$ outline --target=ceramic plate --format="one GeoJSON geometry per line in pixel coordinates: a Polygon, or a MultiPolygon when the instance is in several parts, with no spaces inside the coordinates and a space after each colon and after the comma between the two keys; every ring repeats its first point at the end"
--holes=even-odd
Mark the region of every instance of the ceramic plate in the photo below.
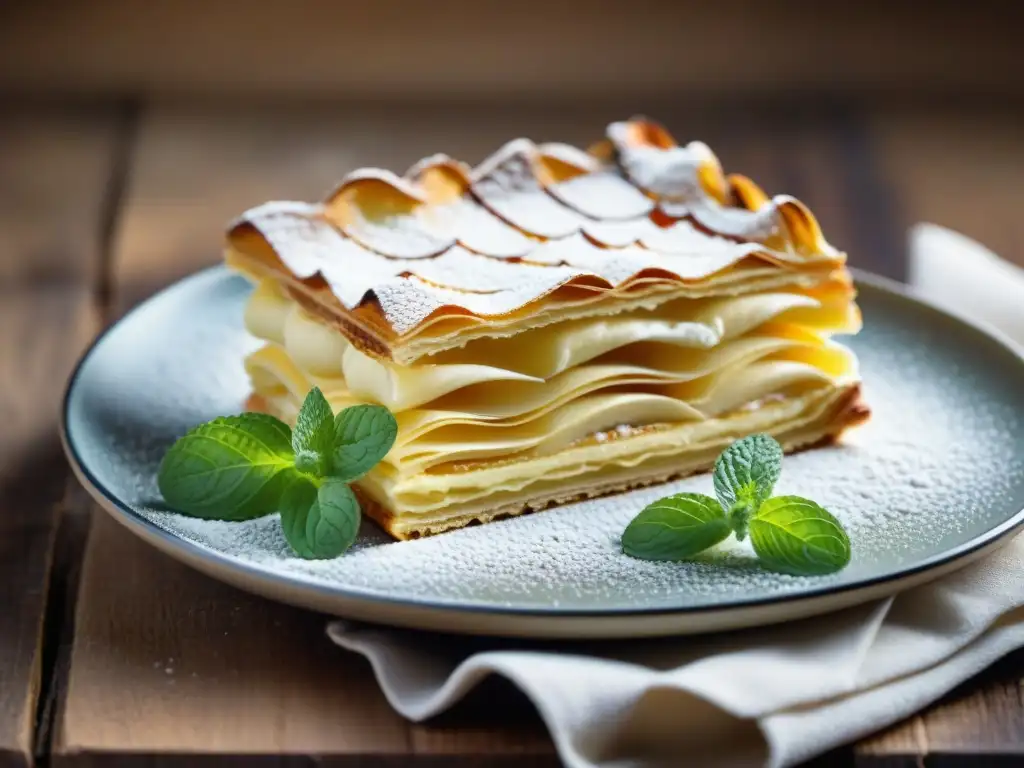
{"type": "Polygon", "coordinates": [[[776,492],[810,496],[841,518],[852,540],[852,562],[842,573],[805,579],[766,572],[758,566],[746,542],[694,563],[671,564],[636,561],[621,554],[617,539],[630,518],[655,498],[684,489],[712,493],[708,475],[415,541],[393,542],[368,521],[351,551],[336,560],[310,562],[291,556],[275,516],[245,523],[198,521],[160,510],[154,478],[161,456],[175,438],[199,422],[238,411],[248,391],[241,357],[259,344],[244,331],[241,315],[250,285],[221,267],[190,277],[148,300],[107,331],[88,351],[70,381],[64,408],[63,438],[75,472],[101,505],[119,522],[161,550],[218,579],[265,596],[344,617],[442,631],[536,637],[623,637],[705,632],[781,621],[833,610],[895,592],[958,568],[1004,542],[1024,521],[1024,361],[1008,342],[906,295],[882,279],[857,276],[866,328],[848,342],[859,355],[872,421],[849,434],[842,445],[787,457],[776,492]]]}

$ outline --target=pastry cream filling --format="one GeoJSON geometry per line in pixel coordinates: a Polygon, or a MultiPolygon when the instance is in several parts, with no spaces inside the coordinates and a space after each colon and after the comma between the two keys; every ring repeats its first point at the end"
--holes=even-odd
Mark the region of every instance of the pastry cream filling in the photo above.
{"type": "MultiPolygon", "coordinates": [[[[622,425],[639,425],[709,420],[771,397],[789,396],[811,389],[834,390],[837,383],[855,378],[855,363],[851,354],[836,345],[817,364],[800,360],[801,351],[771,355],[757,363],[740,366],[679,386],[650,391],[606,392],[584,396],[558,407],[499,422],[480,420],[463,411],[415,410],[398,414],[399,438],[382,465],[396,467],[404,476],[435,469],[454,462],[556,453],[570,443],[594,433],[622,425]]],[[[295,369],[280,376],[257,363],[250,366],[256,391],[275,401],[291,415],[313,383],[295,369]]],[[[324,391],[333,409],[338,410],[361,401],[343,391],[324,391]]]]}
{"type": "Polygon", "coordinates": [[[618,317],[566,322],[511,339],[478,341],[430,358],[436,362],[402,366],[370,358],[350,345],[339,332],[312,319],[274,289],[262,284],[254,293],[245,313],[249,331],[270,343],[247,358],[246,365],[256,391],[289,419],[312,386],[319,386],[336,411],[358,402],[381,402],[397,414],[400,435],[387,458],[374,471],[375,483],[392,475],[400,487],[425,473],[435,476],[467,462],[519,462],[563,454],[591,435],[626,425],[685,425],[740,419],[735,429],[780,398],[796,406],[811,393],[828,393],[856,379],[856,361],[851,352],[829,340],[831,332],[855,328],[860,318],[849,311],[847,297],[788,293],[771,293],[672,303],[618,317]]]}
{"type": "Polygon", "coordinates": [[[345,386],[354,397],[383,404],[393,411],[409,410],[459,390],[460,400],[474,396],[466,389],[489,382],[528,382],[536,385],[589,361],[610,356],[617,362],[630,365],[629,353],[642,344],[686,359],[692,348],[709,349],[740,336],[774,318],[784,321],[789,317],[823,333],[856,330],[860,320],[844,295],[822,298],[798,293],[771,293],[715,299],[671,302],[654,310],[641,310],[622,316],[569,321],[507,339],[483,339],[431,357],[432,362],[405,366],[383,363],[359,351],[333,329],[313,319],[269,283],[261,283],[252,296],[245,313],[246,326],[254,336],[280,344],[300,369],[313,376],[344,379],[345,386]]]}
{"type": "MultiPolygon", "coordinates": [[[[567,371],[548,382],[477,385],[448,395],[425,406],[396,413],[401,429],[397,443],[400,447],[445,424],[462,423],[496,426],[516,426],[599,390],[620,390],[628,385],[631,392],[662,393],[696,406],[695,418],[710,417],[720,410],[719,399],[741,383],[747,388],[757,386],[758,379],[788,360],[803,361],[810,375],[840,378],[854,367],[851,354],[841,346],[818,339],[791,339],[766,336],[742,339],[692,357],[690,361],[669,358],[660,369],[655,359],[647,366],[608,363],[590,365],[567,371]],[[772,362],[755,376],[751,363],[768,358],[772,362]]],[[[284,386],[300,401],[312,385],[319,386],[337,407],[364,401],[346,389],[343,380],[318,378],[305,374],[281,348],[270,344],[250,356],[246,365],[255,384],[263,390],[284,386]]]]}
{"type": "MultiPolygon", "coordinates": [[[[601,431],[557,453],[511,461],[450,466],[446,472],[430,472],[408,475],[382,464],[358,483],[364,492],[385,507],[417,520],[446,519],[457,511],[467,513],[536,497],[549,489],[564,497],[592,485],[596,476],[609,485],[643,478],[643,471],[655,475],[708,464],[736,435],[769,430],[785,444],[799,445],[819,438],[837,400],[845,395],[843,388],[817,387],[800,396],[775,400],[758,407],[707,421],[656,425],[646,429],[601,431]]],[[[283,400],[270,399],[271,409],[283,418],[293,418],[298,406],[287,397],[283,400]]]]}

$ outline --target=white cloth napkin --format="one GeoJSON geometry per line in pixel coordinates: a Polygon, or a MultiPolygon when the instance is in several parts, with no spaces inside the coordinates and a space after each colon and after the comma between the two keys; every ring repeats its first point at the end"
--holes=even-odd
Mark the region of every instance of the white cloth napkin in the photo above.
{"type": "MultiPolygon", "coordinates": [[[[564,764],[573,768],[645,768],[666,765],[790,766],[865,735],[912,714],[1024,642],[1024,539],[1023,535],[984,560],[940,580],[875,603],[800,622],[725,635],[610,643],[564,644],[447,637],[338,621],[329,625],[328,634],[340,646],[366,655],[390,704],[404,716],[418,722],[446,710],[489,674],[503,675],[524,691],[542,715],[564,764]]],[[[921,292],[938,303],[992,325],[1024,344],[1024,273],[961,235],[924,223],[912,229],[910,240],[910,280],[921,292]]]]}

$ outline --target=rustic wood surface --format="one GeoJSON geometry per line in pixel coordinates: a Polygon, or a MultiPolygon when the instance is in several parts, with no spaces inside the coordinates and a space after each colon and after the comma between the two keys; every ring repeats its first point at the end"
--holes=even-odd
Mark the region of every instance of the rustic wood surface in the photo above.
{"type": "MultiPolygon", "coordinates": [[[[317,198],[351,166],[373,163],[400,169],[438,149],[474,162],[511,135],[582,142],[630,105],[602,102],[553,111],[537,104],[406,110],[370,105],[201,104],[182,100],[57,108],[20,103],[0,104],[0,327],[22,344],[0,346],[0,406],[6,430],[0,433],[0,735],[0,763],[29,764],[34,741],[41,764],[102,766],[207,764],[230,758],[239,764],[482,765],[558,764],[549,740],[531,705],[509,686],[496,683],[432,723],[408,724],[389,708],[363,659],[331,646],[324,635],[324,617],[247,595],[189,570],[142,543],[95,509],[88,541],[78,518],[57,535],[62,513],[90,507],[80,490],[69,494],[57,450],[55,424],[60,389],[76,354],[97,328],[172,280],[218,260],[223,224],[246,207],[272,197],[317,198]],[[497,713],[478,706],[483,695],[503,702],[497,713]]],[[[1024,141],[1019,113],[1006,109],[961,113],[942,106],[867,107],[714,104],[699,110],[667,102],[645,107],[687,138],[701,138],[716,150],[727,169],[747,173],[771,192],[793,192],[811,204],[831,241],[850,251],[852,265],[902,277],[906,227],[925,219],[959,228],[1023,264],[1024,141]]],[[[1009,765],[1024,756],[1023,652],[1010,656],[909,722],[815,761],[815,766],[1009,765]]]]}
{"type": "Polygon", "coordinates": [[[932,0],[923,13],[919,0],[862,0],[852,3],[809,3],[804,0],[722,0],[710,4],[671,0],[520,0],[514,3],[442,0],[421,3],[398,0],[294,0],[284,3],[237,0],[178,0],[172,3],[142,3],[132,0],[51,0],[45,4],[13,0],[0,6],[0,87],[83,93],[243,93],[430,98],[442,95],[541,93],[547,96],[699,92],[744,94],[823,89],[983,93],[1003,98],[1024,93],[1024,78],[1019,77],[1020,4],[1002,0],[975,0],[970,4],[932,0]]]}
{"type": "Polygon", "coordinates": [[[1005,258],[1024,267],[1024,107],[992,107],[976,106],[969,110],[946,106],[926,111],[903,107],[874,115],[869,121],[879,175],[888,181],[891,198],[899,207],[898,215],[907,223],[926,220],[949,227],[977,240],[1005,258]]]}
{"type": "Polygon", "coordinates": [[[44,661],[44,620],[58,528],[62,518],[68,473],[57,438],[57,412],[65,381],[77,356],[96,331],[93,283],[98,273],[103,211],[116,140],[116,119],[109,110],[26,107],[12,113],[6,109],[0,124],[0,348],[0,640],[0,765],[28,765],[32,758],[34,730],[42,684],[51,677],[44,661]]]}

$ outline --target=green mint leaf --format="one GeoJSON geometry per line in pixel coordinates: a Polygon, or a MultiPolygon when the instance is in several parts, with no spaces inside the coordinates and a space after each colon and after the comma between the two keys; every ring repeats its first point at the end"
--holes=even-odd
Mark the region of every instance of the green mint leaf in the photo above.
{"type": "Polygon", "coordinates": [[[334,429],[333,476],[348,483],[363,476],[385,456],[391,448],[397,436],[397,421],[386,407],[375,405],[359,405],[344,409],[336,416],[334,429]]]}
{"type": "Polygon", "coordinates": [[[753,547],[761,561],[771,569],[795,575],[826,575],[840,570],[848,564],[851,554],[849,538],[837,519],[813,501],[795,496],[779,496],[765,502],[750,522],[750,534],[753,547]]]}
{"type": "Polygon", "coordinates": [[[309,559],[313,557],[312,551],[306,539],[306,524],[311,508],[317,504],[318,488],[307,478],[300,478],[290,485],[283,495],[280,502],[280,516],[283,532],[288,543],[294,552],[300,556],[309,559]]]}
{"type": "Polygon", "coordinates": [[[777,441],[765,434],[756,434],[736,441],[722,452],[715,463],[713,481],[716,495],[723,509],[732,509],[739,502],[745,502],[753,507],[753,513],[769,497],[781,473],[783,451],[777,441]]]}
{"type": "Polygon", "coordinates": [[[307,395],[299,411],[292,437],[292,445],[295,455],[295,463],[298,470],[321,477],[331,474],[332,466],[332,451],[334,440],[334,414],[330,405],[319,388],[314,387],[307,395]]]}
{"type": "Polygon", "coordinates": [[[354,494],[344,482],[330,478],[318,488],[308,479],[301,478],[289,487],[281,501],[281,516],[282,528],[286,539],[296,554],[307,559],[327,559],[339,556],[349,549],[357,535],[361,517],[360,507],[354,494]]]}
{"type": "Polygon", "coordinates": [[[729,536],[731,530],[727,517],[718,502],[712,497],[694,493],[682,493],[658,500],[647,507],[632,520],[622,535],[622,548],[624,553],[633,557],[646,560],[682,560],[697,554],[722,541],[729,536]]]}
{"type": "Polygon", "coordinates": [[[347,484],[341,481],[330,479],[321,486],[318,492],[319,518],[311,515],[307,521],[307,537],[318,557],[334,557],[348,550],[357,536],[361,519],[361,511],[359,503],[355,495],[347,484]]]}
{"type": "Polygon", "coordinates": [[[272,416],[256,413],[246,413],[238,416],[222,417],[194,428],[174,443],[163,458],[158,474],[158,487],[166,503],[172,508],[187,515],[209,519],[248,520],[276,511],[280,497],[294,476],[291,431],[287,425],[272,416]]]}

